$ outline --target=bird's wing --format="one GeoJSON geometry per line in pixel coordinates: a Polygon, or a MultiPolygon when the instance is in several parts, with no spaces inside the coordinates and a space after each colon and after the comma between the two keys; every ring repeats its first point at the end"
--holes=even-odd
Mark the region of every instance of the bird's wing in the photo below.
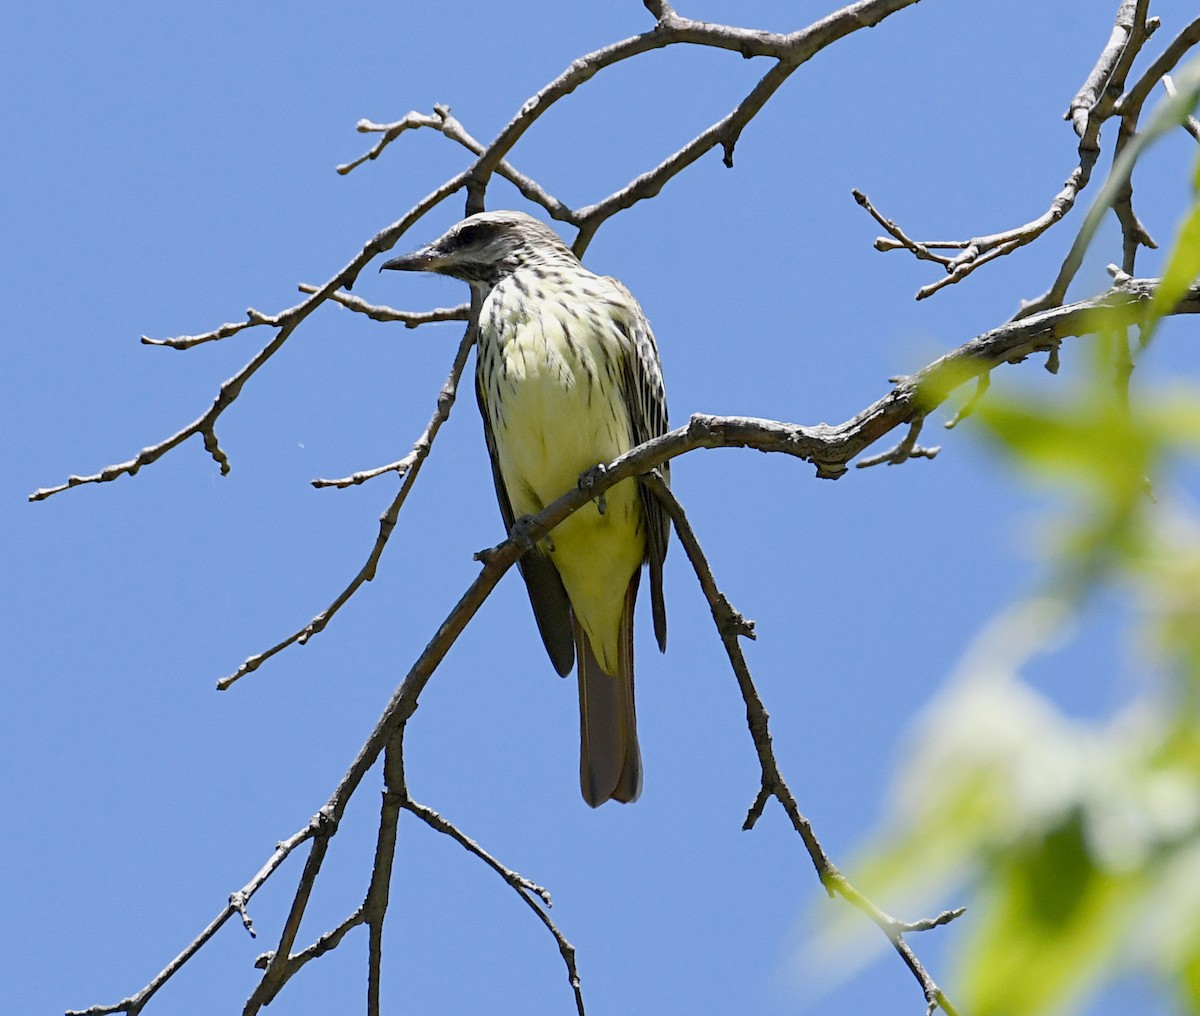
{"type": "MultiPolygon", "coordinates": [[[[535,547],[524,554],[518,561],[541,636],[553,665],[560,676],[568,676],[574,665],[574,640],[570,602],[558,572],[551,560],[535,547]]],[[[483,386],[477,371],[476,380],[476,393],[498,501],[506,532],[511,533],[514,522],[514,514],[501,472],[483,386]]]]}
{"type": "MultiPolygon", "coordinates": [[[[633,441],[636,446],[666,433],[669,427],[664,381],[656,341],[640,305],[626,287],[616,279],[609,279],[624,297],[623,313],[614,319],[630,341],[630,352],[623,365],[622,384],[630,418],[633,441]]],[[[669,539],[669,520],[658,499],[647,488],[641,487],[641,496],[647,528],[647,544],[646,559],[649,566],[654,630],[660,649],[665,652],[667,631],[665,605],[662,586],[662,570],[669,539]]],[[[665,483],[670,484],[669,462],[658,467],[665,483]]]]}

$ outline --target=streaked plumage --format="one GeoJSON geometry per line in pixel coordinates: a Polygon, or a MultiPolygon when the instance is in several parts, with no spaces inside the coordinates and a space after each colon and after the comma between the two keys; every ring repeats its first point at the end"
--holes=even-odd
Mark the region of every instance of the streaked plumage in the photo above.
{"type": "MultiPolygon", "coordinates": [[[[665,394],[656,343],[638,303],[619,281],[590,273],[549,227],[522,212],[489,212],[471,216],[422,249],[385,263],[384,268],[441,272],[470,282],[483,296],[479,319],[476,387],[502,515],[509,530],[516,518],[537,513],[577,484],[582,474],[667,430],[665,394]]],[[[656,500],[631,479],[622,481],[559,525],[519,562],[540,631],[555,670],[566,676],[578,658],[581,725],[581,787],[588,804],[635,800],[642,789],[633,688],[633,616],[642,563],[649,563],[654,627],[660,647],[665,649],[666,627],[661,571],[668,540],[667,520],[656,500]]]]}

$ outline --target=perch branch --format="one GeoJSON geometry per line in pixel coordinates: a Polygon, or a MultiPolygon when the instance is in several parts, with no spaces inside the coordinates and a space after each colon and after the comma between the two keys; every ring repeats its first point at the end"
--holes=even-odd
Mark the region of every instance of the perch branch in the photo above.
{"type": "MultiPolygon", "coordinates": [[[[1123,279],[1120,284],[1096,297],[1008,323],[971,340],[908,377],[899,379],[890,391],[854,417],[835,427],[824,424],[808,427],[771,420],[694,415],[688,425],[635,449],[646,470],[696,448],[743,447],[789,454],[812,461],[822,478],[836,479],[846,472],[848,463],[896,427],[910,425],[910,433],[899,445],[864,465],[937,455],[937,449],[917,447],[913,425],[942,403],[951,392],[969,380],[986,378],[995,367],[1019,361],[1036,352],[1055,353],[1061,338],[1089,333],[1096,326],[1092,311],[1106,307],[1121,319],[1135,324],[1150,299],[1157,280],[1123,279]],[[661,448],[667,451],[660,458],[650,455],[661,448]]],[[[412,481],[413,457],[427,455],[433,438],[449,411],[470,347],[465,337],[428,429],[404,460],[356,475],[365,478],[393,469],[405,471],[402,489],[382,517],[379,535],[368,559],[354,579],[330,605],[311,622],[271,648],[248,658],[235,673],[218,681],[223,690],[292,643],[302,643],[321,630],[352,594],[372,577],[412,481]]],[[[1193,287],[1174,313],[1200,313],[1200,290],[1193,287]]],[[[340,485],[356,482],[354,475],[344,481],[320,481],[340,485]]]]}

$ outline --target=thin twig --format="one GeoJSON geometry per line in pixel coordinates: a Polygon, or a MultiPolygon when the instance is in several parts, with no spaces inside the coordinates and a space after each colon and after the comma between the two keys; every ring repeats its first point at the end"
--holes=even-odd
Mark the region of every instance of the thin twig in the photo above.
{"type": "Polygon", "coordinates": [[[914,458],[934,459],[940,451],[939,447],[923,447],[916,444],[924,423],[925,415],[919,415],[910,423],[907,435],[893,448],[880,454],[860,460],[855,464],[857,468],[866,468],[881,464],[897,465],[914,458]]]}
{"type": "Polygon", "coordinates": [[[944,423],[945,429],[952,429],[972,414],[989,390],[991,382],[991,374],[983,374],[978,377],[975,391],[971,394],[950,420],[944,423]]]}
{"type": "Polygon", "coordinates": [[[552,906],[551,894],[544,888],[505,866],[473,840],[435,811],[410,799],[406,799],[403,806],[435,830],[449,836],[499,874],[537,916],[554,938],[565,965],[569,983],[573,991],[578,1016],[585,1016],[585,1008],[576,961],[576,951],[544,909],[552,906]]]}
{"type": "MultiPolygon", "coordinates": [[[[330,300],[356,313],[360,313],[377,322],[398,322],[404,324],[406,328],[414,329],[424,324],[449,321],[467,321],[469,312],[469,304],[461,304],[452,308],[437,308],[427,311],[403,311],[383,305],[371,304],[361,298],[345,292],[335,292],[330,296],[330,300]]],[[[298,286],[299,291],[307,293],[316,293],[319,287],[304,283],[298,286]]]]}
{"type": "Polygon", "coordinates": [[[1136,119],[1153,89],[1163,80],[1169,78],[1170,73],[1187,53],[1200,42],[1200,16],[1182,29],[1138,79],[1115,103],[1114,112],[1123,117],[1132,115],[1136,119]]]}
{"type": "Polygon", "coordinates": [[[296,847],[308,839],[326,836],[329,832],[325,816],[319,812],[309,823],[286,840],[277,844],[275,851],[254,876],[240,889],[230,895],[227,905],[193,941],[187,946],[140,991],[114,1004],[93,1006],[82,1010],[68,1010],[65,1016],[108,1016],[115,1013],[125,1013],[129,1016],[137,1016],[155,993],[203,946],[209,941],[232,915],[245,913],[246,904],[296,847]]]}
{"type": "Polygon", "coordinates": [[[929,930],[947,923],[964,912],[962,908],[910,923],[893,919],[853,887],[828,856],[779,770],[769,729],[769,717],[753,681],[738,640],[752,632],[752,626],[732,606],[717,585],[710,566],[681,505],[656,471],[640,476],[641,482],[653,492],[669,515],[709,605],[740,690],[746,710],[747,722],[760,766],[760,787],[742,828],[753,829],[770,796],[778,800],[804,844],[821,883],[831,895],[836,892],[869,917],[882,930],[921,985],[927,1004],[935,1001],[951,1016],[956,1012],[903,936],[907,932],[929,930]]]}
{"type": "Polygon", "coordinates": [[[892,220],[887,218],[880,213],[865,194],[855,187],[851,193],[856,202],[862,207],[895,239],[892,243],[880,238],[875,241],[875,248],[880,251],[902,248],[908,250],[919,259],[935,261],[948,269],[952,268],[952,259],[933,253],[933,249],[960,249],[967,246],[967,242],[959,241],[921,243],[913,240],[892,220]]]}
{"type": "MultiPolygon", "coordinates": [[[[305,625],[268,649],[248,657],[234,673],[217,681],[217,689],[224,690],[246,675],[256,670],[266,661],[293,643],[305,644],[309,638],[323,630],[332,618],[364,583],[373,579],[384,549],[394,529],[401,510],[442,425],[448,418],[456,399],[459,384],[474,342],[473,330],[468,326],[460,343],[448,376],[439,393],[435,410],[426,428],[405,458],[386,467],[356,475],[366,479],[392,469],[402,475],[401,485],[391,503],[380,518],[379,531],[367,559],[351,581],[328,606],[305,625]]],[[[342,486],[361,481],[351,477],[344,481],[313,481],[315,486],[342,486]]]]}
{"type": "MultiPolygon", "coordinates": [[[[359,121],[355,128],[361,133],[382,133],[382,137],[373,148],[356,160],[337,167],[337,173],[344,175],[366,161],[374,159],[404,131],[420,127],[433,128],[477,156],[484,155],[485,148],[450,113],[450,106],[437,103],[432,116],[412,111],[401,120],[388,124],[380,124],[364,119],[359,121]]],[[[577,224],[577,215],[570,207],[551,195],[536,181],[512,167],[507,161],[501,161],[496,168],[497,174],[512,183],[528,200],[541,206],[555,219],[577,224]]]]}

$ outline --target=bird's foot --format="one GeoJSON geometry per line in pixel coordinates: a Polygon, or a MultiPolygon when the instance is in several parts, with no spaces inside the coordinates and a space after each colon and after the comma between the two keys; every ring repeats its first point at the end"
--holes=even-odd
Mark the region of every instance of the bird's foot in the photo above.
{"type": "MultiPolygon", "coordinates": [[[[578,485],[581,490],[589,491],[607,475],[607,467],[603,464],[598,464],[580,475],[578,485]]],[[[607,508],[606,495],[602,492],[595,500],[600,514],[605,515],[607,508]]]]}
{"type": "Polygon", "coordinates": [[[523,515],[514,521],[510,535],[514,539],[518,540],[526,552],[534,550],[539,542],[544,542],[548,551],[553,554],[555,548],[552,538],[548,534],[539,538],[535,538],[532,534],[534,519],[534,515],[523,515]]]}

